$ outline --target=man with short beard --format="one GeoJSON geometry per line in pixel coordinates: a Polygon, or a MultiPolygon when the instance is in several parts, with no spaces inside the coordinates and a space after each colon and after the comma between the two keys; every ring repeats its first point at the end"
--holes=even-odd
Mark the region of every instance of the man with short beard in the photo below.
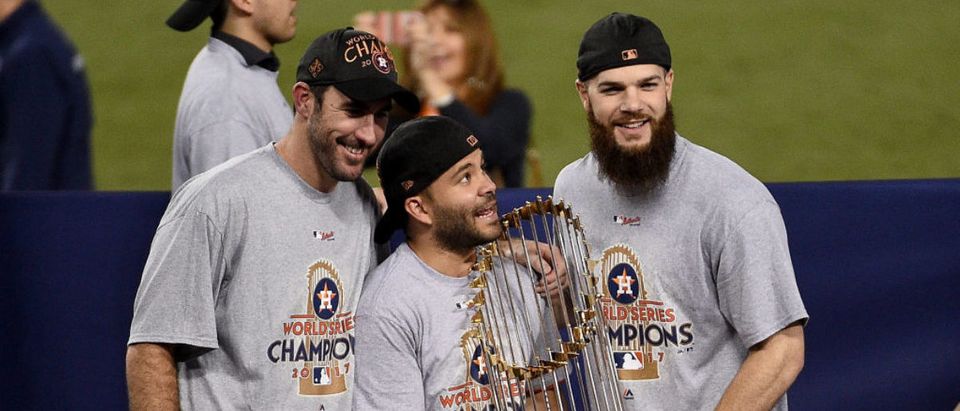
{"type": "MultiPolygon", "coordinates": [[[[493,405],[492,386],[478,341],[471,339],[473,311],[463,305],[477,292],[469,286],[477,274],[472,268],[477,261],[476,247],[495,240],[501,235],[494,184],[484,170],[484,162],[479,140],[462,125],[446,117],[439,116],[415,119],[401,125],[385,143],[378,158],[378,172],[388,205],[387,211],[376,227],[375,241],[385,243],[396,229],[405,229],[406,241],[368,277],[357,311],[357,381],[354,408],[358,410],[448,410],[455,402],[457,409],[487,409],[493,405]],[[468,398],[453,399],[463,391],[475,392],[468,398]]],[[[526,307],[532,330],[541,330],[536,302],[540,297],[506,291],[509,296],[499,300],[497,295],[488,293],[487,304],[512,299],[511,306],[526,307]]],[[[509,280],[491,277],[487,281],[508,283],[499,285],[499,290],[531,289],[533,280],[524,276],[509,280]]],[[[518,351],[528,353],[539,344],[531,344],[518,351]]]]}
{"type": "Polygon", "coordinates": [[[374,225],[380,212],[371,188],[360,178],[366,157],[382,141],[392,100],[414,114],[420,109],[416,96],[397,84],[397,74],[389,48],[372,34],[341,28],[315,39],[300,60],[292,93],[295,115],[292,127],[282,139],[233,159],[188,181],[173,197],[157,229],[136,298],[126,361],[131,410],[188,409],[351,409],[354,373],[353,316],[365,276],[387,253],[373,243],[374,225]]]}
{"type": "Polygon", "coordinates": [[[786,391],[802,368],[804,355],[803,326],[808,318],[797,288],[780,209],[764,185],[728,159],[691,142],[674,132],[671,98],[674,81],[669,48],[658,26],[639,16],[614,13],[595,23],[585,34],[579,48],[577,89],[588,118],[592,152],[561,170],[553,193],[578,211],[605,280],[603,302],[626,409],[786,409],[786,391]]]}

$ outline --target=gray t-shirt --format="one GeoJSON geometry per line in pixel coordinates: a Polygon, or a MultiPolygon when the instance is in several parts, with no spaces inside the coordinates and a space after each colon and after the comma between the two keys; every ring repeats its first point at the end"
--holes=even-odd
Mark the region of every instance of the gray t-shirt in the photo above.
{"type": "MultiPolygon", "coordinates": [[[[626,409],[713,409],[745,359],[749,348],[792,323],[808,317],[798,292],[780,209],[764,185],[728,159],[678,136],[675,155],[665,186],[649,194],[621,194],[599,172],[597,160],[592,153],[564,167],[557,179],[553,196],[565,200],[580,217],[595,260],[600,259],[604,315],[607,320],[626,409]]],[[[778,403],[776,409],[786,409],[786,395],[778,403]]]]}
{"type": "Polygon", "coordinates": [[[197,55],[189,68],[178,105],[174,135],[172,192],[176,191],[186,180],[224,162],[232,157],[252,151],[280,138],[288,132],[292,124],[293,114],[277,85],[277,73],[255,65],[249,65],[237,50],[220,40],[211,37],[207,45],[197,55]]]}
{"type": "MultiPolygon", "coordinates": [[[[468,285],[477,273],[459,279],[441,274],[424,263],[406,244],[402,245],[368,277],[357,313],[357,370],[354,406],[355,410],[445,410],[482,409],[493,404],[491,385],[480,343],[472,333],[470,320],[475,311],[462,305],[477,293],[468,285]]],[[[535,295],[517,293],[517,276],[492,275],[487,290],[487,304],[512,304],[516,307],[526,307],[530,329],[517,331],[510,344],[504,336],[502,355],[517,362],[534,357],[534,347],[543,347],[545,336],[557,336],[553,331],[537,332],[543,328],[539,315],[544,312],[545,300],[535,295]]],[[[530,276],[519,276],[523,289],[531,290],[530,276]]],[[[550,324],[552,320],[549,314],[545,314],[545,323],[550,324]]],[[[554,383],[551,375],[546,383],[554,383]]],[[[520,390],[516,383],[511,389],[520,390]]]]}
{"type": "Polygon", "coordinates": [[[235,158],[191,180],[173,197],[156,231],[135,302],[129,344],[144,342],[176,344],[181,405],[186,409],[350,409],[354,373],[354,314],[364,276],[376,265],[383,249],[373,247],[373,227],[379,212],[371,189],[365,182],[339,183],[331,193],[318,192],[302,180],[276,152],[272,143],[258,150],[235,158]]]}

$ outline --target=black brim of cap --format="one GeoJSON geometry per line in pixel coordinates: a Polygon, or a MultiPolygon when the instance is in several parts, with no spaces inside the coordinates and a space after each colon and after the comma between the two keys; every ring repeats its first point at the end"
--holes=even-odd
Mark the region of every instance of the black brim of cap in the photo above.
{"type": "Polygon", "coordinates": [[[218,5],[220,0],[187,0],[166,20],[166,24],[170,27],[176,30],[185,32],[193,29],[202,23],[213,11],[218,5]]]}
{"type": "Polygon", "coordinates": [[[384,214],[377,223],[374,234],[374,241],[378,244],[382,244],[388,241],[394,232],[398,229],[402,228],[401,225],[405,223],[406,216],[406,212],[403,208],[402,203],[395,206],[389,206],[384,214]]]}
{"type": "Polygon", "coordinates": [[[394,81],[386,77],[379,77],[375,78],[367,78],[352,80],[336,83],[333,85],[341,92],[354,100],[364,102],[368,102],[385,98],[392,98],[398,104],[410,113],[416,115],[420,110],[420,102],[416,95],[398,84],[394,81]]]}

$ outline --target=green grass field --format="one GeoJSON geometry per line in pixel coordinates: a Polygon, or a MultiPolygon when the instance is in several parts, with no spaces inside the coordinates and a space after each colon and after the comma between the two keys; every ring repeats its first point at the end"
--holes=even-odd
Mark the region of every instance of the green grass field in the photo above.
{"type": "MultiPolygon", "coordinates": [[[[674,104],[679,132],[692,140],[732,158],[765,182],[791,181],[960,177],[960,64],[960,1],[832,1],[706,2],[670,1],[490,1],[485,2],[493,17],[510,85],[524,89],[532,98],[535,110],[533,139],[542,155],[545,185],[551,185],[562,167],[587,151],[586,125],[573,85],[578,44],[584,29],[614,9],[648,16],[662,27],[673,51],[675,72],[674,104]]],[[[45,6],[73,40],[86,59],[95,104],[94,163],[98,190],[169,190],[173,125],[178,97],[188,65],[207,39],[209,23],[191,33],[174,32],[162,23],[180,1],[136,2],[112,0],[87,1],[45,1],[45,6]]],[[[360,10],[401,9],[413,7],[413,1],[299,1],[298,37],[276,49],[282,61],[280,86],[289,91],[300,54],[313,38],[328,30],[347,25],[360,10]]]]}

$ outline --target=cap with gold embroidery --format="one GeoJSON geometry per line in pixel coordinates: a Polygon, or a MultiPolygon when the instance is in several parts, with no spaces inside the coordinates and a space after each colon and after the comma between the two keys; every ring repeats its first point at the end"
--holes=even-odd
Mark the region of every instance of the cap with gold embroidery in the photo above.
{"type": "Polygon", "coordinates": [[[313,86],[332,85],[353,100],[367,102],[389,97],[393,99],[402,107],[413,114],[419,112],[419,99],[414,94],[397,83],[398,76],[392,53],[386,45],[372,34],[348,27],[329,32],[314,40],[301,58],[297,70],[296,80],[313,86]]]}

